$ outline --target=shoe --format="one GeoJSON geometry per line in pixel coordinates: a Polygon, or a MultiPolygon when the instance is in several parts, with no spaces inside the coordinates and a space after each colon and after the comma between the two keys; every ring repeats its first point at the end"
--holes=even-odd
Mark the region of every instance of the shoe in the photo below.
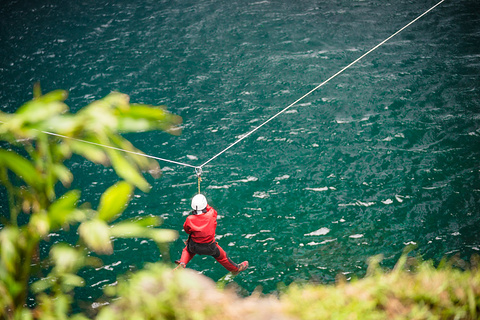
{"type": "Polygon", "coordinates": [[[243,271],[247,269],[249,265],[248,261],[245,261],[240,264],[239,263],[238,270],[234,272],[231,273],[235,275],[236,275],[242,271],[243,271]]]}

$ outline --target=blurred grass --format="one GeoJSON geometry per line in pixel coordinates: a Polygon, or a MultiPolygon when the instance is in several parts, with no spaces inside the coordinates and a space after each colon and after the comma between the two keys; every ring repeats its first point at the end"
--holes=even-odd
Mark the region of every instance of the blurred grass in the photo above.
{"type": "Polygon", "coordinates": [[[442,263],[437,269],[431,261],[420,262],[410,259],[408,265],[406,256],[402,256],[392,272],[383,272],[375,263],[371,261],[369,273],[365,278],[348,283],[341,281],[334,286],[304,285],[291,285],[280,298],[287,314],[294,315],[299,319],[478,319],[480,308],[480,273],[477,266],[470,270],[463,270],[453,267],[451,263],[442,263]]]}
{"type": "Polygon", "coordinates": [[[245,299],[236,295],[235,288],[220,289],[209,278],[187,269],[174,271],[165,266],[154,264],[147,266],[143,271],[121,280],[118,286],[108,288],[107,293],[116,301],[101,310],[97,319],[182,319],[186,320],[219,319],[300,319],[304,320],[317,319],[480,319],[480,273],[477,267],[478,257],[473,258],[472,267],[467,270],[462,270],[444,261],[436,268],[431,261],[420,261],[403,255],[393,270],[383,270],[379,265],[380,257],[372,257],[367,277],[347,282],[340,277],[335,285],[325,285],[309,283],[295,283],[283,288],[277,295],[262,295],[257,292],[245,299]]]}

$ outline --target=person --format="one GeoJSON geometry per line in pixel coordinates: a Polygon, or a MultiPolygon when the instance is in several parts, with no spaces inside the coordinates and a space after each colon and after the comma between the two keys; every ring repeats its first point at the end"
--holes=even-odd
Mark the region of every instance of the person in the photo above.
{"type": "Polygon", "coordinates": [[[186,266],[196,254],[203,255],[208,255],[214,258],[224,267],[229,271],[236,274],[248,268],[248,261],[244,261],[239,264],[233,262],[215,240],[215,235],[217,224],[217,211],[208,204],[206,197],[202,194],[197,194],[192,198],[191,206],[193,210],[186,220],[183,226],[184,230],[189,236],[185,247],[182,252],[180,260],[174,261],[178,264],[177,268],[181,266],[185,268],[186,266]]]}

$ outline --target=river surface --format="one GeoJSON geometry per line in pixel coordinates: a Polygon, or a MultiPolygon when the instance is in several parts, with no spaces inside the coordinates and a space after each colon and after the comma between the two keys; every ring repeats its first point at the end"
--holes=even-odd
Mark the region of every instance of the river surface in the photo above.
{"type": "MultiPolygon", "coordinates": [[[[219,214],[217,240],[235,262],[249,260],[250,268],[234,279],[248,294],[259,289],[266,293],[275,291],[279,283],[308,280],[331,284],[340,272],[348,278],[364,276],[369,256],[384,254],[383,266],[392,267],[407,244],[417,244],[416,254],[435,261],[458,254],[465,259],[480,251],[480,6],[479,0],[449,0],[349,69],[204,167],[202,191],[219,214]]],[[[31,97],[33,82],[40,81],[44,91],[62,88],[70,92],[67,102],[73,112],[115,90],[128,94],[133,102],[167,106],[170,111],[183,117],[183,133],[179,137],[160,132],[131,133],[126,137],[149,155],[200,165],[331,76],[435,4],[435,1],[392,0],[271,0],[265,1],[217,0],[61,1],[55,0],[1,1],[0,13],[0,110],[11,112],[31,97]]],[[[163,227],[180,231],[180,238],[170,246],[170,261],[179,258],[186,235],[182,230],[192,196],[198,191],[194,169],[160,162],[164,173],[158,181],[148,177],[153,189],[148,193],[138,191],[123,217],[154,215],[164,217],[163,227]]],[[[104,287],[129,270],[141,269],[144,263],[160,261],[160,252],[152,240],[116,240],[114,255],[104,256],[105,267],[85,270],[81,274],[88,282],[75,297],[91,302],[100,296],[104,287]]],[[[82,190],[82,200],[97,206],[100,194],[119,179],[110,170],[75,157],[67,162],[75,176],[72,187],[82,190]]],[[[227,273],[213,258],[196,256],[188,266],[216,280],[227,273]]],[[[52,233],[50,243],[77,240],[75,232],[52,233]]],[[[7,210],[5,197],[0,210],[7,210]]]]}

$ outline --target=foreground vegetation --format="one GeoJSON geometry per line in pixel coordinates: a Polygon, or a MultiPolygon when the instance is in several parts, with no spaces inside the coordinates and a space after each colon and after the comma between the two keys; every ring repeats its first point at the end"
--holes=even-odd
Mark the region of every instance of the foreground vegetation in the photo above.
{"type": "Polygon", "coordinates": [[[173,271],[169,262],[150,264],[140,271],[122,276],[116,285],[105,288],[106,302],[96,304],[97,308],[88,308],[75,315],[72,311],[74,289],[86,283],[77,273],[83,268],[99,266],[102,262],[98,257],[113,252],[112,237],[141,237],[153,239],[162,251],[177,235],[174,231],[156,228],[162,222],[155,216],[140,217],[134,220],[120,219],[136,188],[146,192],[150,188],[141,171],[148,171],[156,177],[160,173],[158,163],[142,156],[120,133],[159,129],[171,132],[181,119],[158,107],[130,104],[128,96],[116,92],[90,104],[75,114],[70,114],[65,103],[66,91],[56,91],[43,95],[36,86],[33,100],[26,103],[14,114],[0,113],[0,181],[8,197],[9,212],[2,213],[0,228],[0,319],[178,319],[183,320],[226,319],[480,319],[480,275],[477,258],[473,259],[469,268],[461,270],[446,262],[435,268],[431,262],[422,262],[402,256],[393,270],[385,271],[379,265],[380,257],[371,258],[366,278],[349,282],[339,279],[337,285],[293,284],[280,290],[277,295],[263,295],[256,293],[246,298],[237,297],[233,281],[226,287],[188,269],[173,271]],[[96,209],[81,201],[81,191],[68,189],[74,177],[63,163],[74,154],[79,155],[95,163],[112,166],[120,179],[101,195],[96,209]],[[38,247],[42,241],[47,241],[49,233],[70,228],[77,231],[77,244],[58,243],[51,245],[47,257],[40,256],[38,247]],[[26,301],[28,294],[35,298],[35,308],[27,308],[26,301]],[[124,149],[135,153],[122,153],[117,148],[124,149]]]}
{"type": "Polygon", "coordinates": [[[300,319],[439,319],[478,319],[480,315],[480,272],[477,267],[475,258],[473,270],[464,271],[453,267],[447,263],[443,263],[436,269],[430,261],[422,262],[402,256],[393,271],[386,272],[381,270],[378,265],[378,257],[371,258],[368,275],[363,279],[347,283],[340,283],[335,286],[318,286],[314,285],[298,286],[290,286],[282,297],[283,306],[289,315],[295,315],[300,319]]]}
{"type": "Polygon", "coordinates": [[[40,86],[35,85],[33,99],[24,104],[13,114],[0,112],[0,182],[3,187],[2,194],[7,194],[9,209],[0,216],[0,319],[65,319],[71,312],[73,290],[86,284],[78,274],[82,268],[99,266],[103,262],[92,254],[104,255],[113,252],[112,238],[148,238],[154,240],[162,251],[177,236],[176,231],[154,228],[162,223],[159,217],[153,216],[138,217],[132,220],[122,220],[121,216],[133,195],[135,187],[145,192],[151,188],[141,172],[147,171],[155,177],[160,176],[160,167],[157,162],[142,155],[121,133],[160,129],[173,133],[181,118],[167,112],[164,108],[145,105],[131,104],[127,95],[116,92],[89,104],[73,115],[65,103],[68,93],[60,89],[43,95],[40,86]],[[94,209],[87,203],[81,203],[81,190],[69,190],[74,175],[63,163],[75,154],[100,165],[111,166],[120,179],[111,186],[100,196],[98,208],[94,209]],[[56,243],[50,246],[48,257],[40,256],[40,242],[48,241],[50,233],[70,229],[77,230],[78,243],[56,243]],[[28,294],[34,297],[37,306],[33,311],[26,306],[28,294]]]}
{"type": "Polygon", "coordinates": [[[220,320],[255,319],[297,319],[301,320],[336,319],[480,319],[480,272],[476,267],[471,270],[461,270],[446,263],[436,268],[429,261],[419,262],[404,255],[400,259],[393,271],[383,271],[378,264],[378,256],[371,259],[368,274],[365,278],[347,283],[341,280],[335,285],[303,284],[293,284],[285,288],[278,296],[254,294],[247,298],[240,298],[235,293],[235,287],[228,289],[218,289],[213,281],[190,270],[173,271],[167,267],[156,264],[148,265],[144,270],[121,281],[117,287],[107,289],[107,293],[121,298],[101,310],[97,319],[174,319],[191,320],[216,319],[220,320]]]}

